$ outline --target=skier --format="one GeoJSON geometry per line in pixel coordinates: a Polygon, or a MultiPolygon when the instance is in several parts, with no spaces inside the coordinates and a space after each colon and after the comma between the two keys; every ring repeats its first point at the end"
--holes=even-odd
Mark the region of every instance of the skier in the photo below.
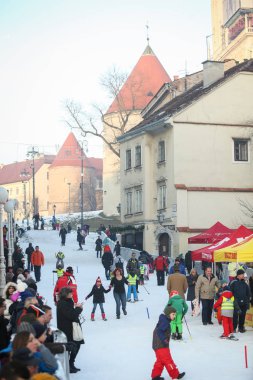
{"type": "Polygon", "coordinates": [[[184,316],[187,312],[188,310],[188,306],[183,298],[179,295],[178,291],[174,290],[170,292],[170,298],[167,304],[169,306],[171,306],[176,309],[176,317],[171,321],[171,325],[172,339],[182,340],[182,320],[184,316]]]}
{"type": "Polygon", "coordinates": [[[59,236],[61,237],[61,245],[64,246],[65,246],[67,231],[66,229],[62,224],[59,232],[59,236]]]}
{"type": "Polygon", "coordinates": [[[77,229],[77,240],[79,244],[79,250],[83,250],[82,246],[83,242],[83,238],[81,229],[80,228],[79,226],[77,229]]]}
{"type": "Polygon", "coordinates": [[[92,289],[90,293],[86,296],[85,300],[86,300],[93,295],[93,308],[91,314],[91,321],[95,321],[94,316],[95,318],[95,313],[97,306],[98,304],[99,306],[101,311],[102,319],[105,321],[107,321],[104,310],[103,305],[103,304],[105,301],[104,293],[108,293],[111,289],[111,287],[110,287],[106,290],[103,286],[100,277],[98,277],[95,284],[92,289]]]}
{"type": "Polygon", "coordinates": [[[170,306],[166,306],[164,310],[164,314],[159,315],[159,320],[154,330],[153,334],[153,338],[152,347],[155,352],[156,358],[151,375],[152,380],[164,380],[164,377],[161,377],[164,367],[165,367],[172,379],[179,379],[184,378],[185,372],[180,373],[177,367],[172,358],[169,347],[169,344],[171,332],[171,321],[173,321],[176,315],[176,309],[170,306]]]}
{"type": "Polygon", "coordinates": [[[224,339],[238,340],[233,334],[234,329],[233,324],[233,318],[234,310],[235,310],[239,313],[241,313],[241,311],[236,300],[235,299],[232,292],[230,291],[228,286],[224,286],[223,288],[223,292],[221,294],[219,298],[214,305],[214,310],[217,310],[218,307],[221,307],[221,316],[223,328],[223,333],[220,337],[224,339]]]}
{"type": "Polygon", "coordinates": [[[129,273],[126,279],[127,279],[128,283],[128,289],[127,298],[127,302],[131,302],[131,294],[133,291],[134,298],[134,302],[136,302],[138,301],[138,297],[136,288],[136,284],[138,279],[137,275],[133,269],[132,268],[129,273]]]}

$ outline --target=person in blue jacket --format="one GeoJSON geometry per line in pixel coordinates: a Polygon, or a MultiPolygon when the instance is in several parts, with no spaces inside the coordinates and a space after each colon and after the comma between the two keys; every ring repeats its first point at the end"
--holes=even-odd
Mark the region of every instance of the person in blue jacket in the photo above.
{"type": "Polygon", "coordinates": [[[169,274],[171,274],[175,273],[175,266],[178,266],[179,268],[179,272],[182,274],[186,275],[185,265],[181,262],[179,258],[176,258],[175,261],[174,266],[171,267],[169,271],[169,274]]]}

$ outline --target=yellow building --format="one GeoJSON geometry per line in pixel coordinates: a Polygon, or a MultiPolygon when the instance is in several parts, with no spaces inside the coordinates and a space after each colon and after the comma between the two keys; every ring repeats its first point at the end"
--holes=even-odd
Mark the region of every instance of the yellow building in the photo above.
{"type": "MultiPolygon", "coordinates": [[[[239,62],[241,62],[245,59],[249,59],[253,58],[253,0],[211,0],[212,16],[212,23],[213,59],[221,61],[228,59],[234,59],[239,62]]],[[[207,42],[209,44],[208,39],[207,42]]]]}

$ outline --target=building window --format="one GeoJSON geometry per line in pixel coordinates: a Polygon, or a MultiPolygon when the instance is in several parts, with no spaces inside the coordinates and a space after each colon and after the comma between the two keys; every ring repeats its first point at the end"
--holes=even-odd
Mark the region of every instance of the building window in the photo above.
{"type": "Polygon", "coordinates": [[[137,189],[135,192],[135,211],[136,213],[144,211],[142,209],[142,189],[137,189]]]}
{"type": "Polygon", "coordinates": [[[248,139],[234,139],[234,161],[248,161],[248,139]]]}
{"type": "Polygon", "coordinates": [[[131,160],[131,149],[127,149],[129,150],[126,150],[126,170],[127,170],[131,169],[132,165],[131,160]]]}
{"type": "Polygon", "coordinates": [[[132,214],[132,192],[127,192],[126,195],[126,214],[132,214]]]}
{"type": "Polygon", "coordinates": [[[158,209],[165,209],[166,207],[166,185],[164,184],[160,184],[158,188],[158,209]]]}
{"type": "Polygon", "coordinates": [[[141,146],[139,145],[135,147],[135,167],[140,167],[141,165],[141,146]]]}
{"type": "Polygon", "coordinates": [[[159,141],[158,146],[158,162],[161,163],[159,162],[164,162],[165,160],[165,141],[163,140],[161,141],[159,141]]]}

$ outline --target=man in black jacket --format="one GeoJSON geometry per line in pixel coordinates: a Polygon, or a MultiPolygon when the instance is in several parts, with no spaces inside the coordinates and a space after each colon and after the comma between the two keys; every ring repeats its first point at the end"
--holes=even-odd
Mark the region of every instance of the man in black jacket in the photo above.
{"type": "Polygon", "coordinates": [[[230,285],[230,289],[233,293],[234,297],[238,304],[240,309],[239,313],[238,314],[238,310],[234,310],[233,322],[234,330],[236,331],[238,325],[239,332],[243,333],[246,331],[244,326],[246,313],[249,307],[250,301],[250,292],[249,287],[245,281],[244,277],[245,273],[243,269],[239,269],[238,271],[237,269],[237,274],[236,278],[230,285]],[[239,318],[239,322],[238,324],[238,320],[239,318]]]}
{"type": "Polygon", "coordinates": [[[27,268],[29,271],[33,271],[33,265],[31,263],[31,256],[35,249],[34,248],[32,244],[33,243],[29,243],[29,245],[26,249],[25,253],[27,256],[27,264],[28,262],[27,268]]]}

